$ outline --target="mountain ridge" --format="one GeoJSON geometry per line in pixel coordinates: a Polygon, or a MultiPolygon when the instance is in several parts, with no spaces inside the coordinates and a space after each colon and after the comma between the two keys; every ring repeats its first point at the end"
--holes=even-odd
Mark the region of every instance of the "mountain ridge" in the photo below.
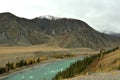
{"type": "Polygon", "coordinates": [[[80,20],[69,18],[55,18],[55,20],[52,16],[51,19],[49,19],[45,17],[40,18],[36,17],[37,18],[31,19],[21,18],[14,15],[10,13],[0,13],[0,44],[18,45],[27,45],[44,44],[49,44],[53,45],[56,43],[61,47],[73,48],[82,47],[96,48],[111,47],[120,45],[120,40],[117,38],[113,38],[115,37],[102,33],[101,33],[97,31],[91,27],[85,22],[80,20]]]}

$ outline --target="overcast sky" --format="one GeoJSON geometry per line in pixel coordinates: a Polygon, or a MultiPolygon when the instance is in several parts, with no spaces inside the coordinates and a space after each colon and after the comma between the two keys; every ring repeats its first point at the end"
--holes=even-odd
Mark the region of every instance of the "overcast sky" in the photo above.
{"type": "Polygon", "coordinates": [[[89,25],[97,30],[102,31],[100,30],[105,31],[120,32],[120,0],[0,0],[0,13],[5,12],[10,12],[18,16],[28,18],[30,19],[36,17],[44,15],[51,15],[59,17],[63,17],[74,18],[82,20],[88,23],[89,25]]]}

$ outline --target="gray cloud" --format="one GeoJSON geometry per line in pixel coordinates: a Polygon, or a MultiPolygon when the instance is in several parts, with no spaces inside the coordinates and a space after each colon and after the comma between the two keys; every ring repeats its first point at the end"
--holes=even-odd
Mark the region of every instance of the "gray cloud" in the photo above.
{"type": "Polygon", "coordinates": [[[120,18],[120,11],[119,9],[120,5],[120,1],[118,0],[19,0],[21,1],[15,0],[2,0],[0,4],[0,12],[3,12],[8,11],[13,13],[19,16],[28,18],[32,18],[43,15],[51,15],[61,17],[65,17],[76,18],[82,20],[86,22],[91,26],[96,29],[100,31],[103,30],[107,31],[120,32],[120,22],[119,24],[120,18]]]}

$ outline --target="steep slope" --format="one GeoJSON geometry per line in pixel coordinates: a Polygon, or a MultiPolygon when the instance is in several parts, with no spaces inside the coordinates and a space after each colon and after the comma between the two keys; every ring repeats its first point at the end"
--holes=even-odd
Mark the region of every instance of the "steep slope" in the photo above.
{"type": "MultiPolygon", "coordinates": [[[[81,76],[77,76],[73,78],[68,79],[71,80],[119,80],[120,76],[120,49],[116,51],[105,55],[103,58],[94,60],[94,62],[89,66],[87,68],[82,74],[85,73],[87,73],[87,75],[81,76]]],[[[67,79],[66,79],[64,80],[69,80],[67,79]]]]}
{"type": "Polygon", "coordinates": [[[95,30],[86,23],[80,20],[75,19],[63,18],[57,18],[50,16],[49,18],[43,17],[38,17],[30,20],[28,19],[18,17],[10,13],[1,13],[0,16],[0,44],[18,45],[29,45],[49,43],[49,45],[57,45],[61,47],[73,48],[80,47],[98,48],[111,47],[118,46],[120,45],[120,41],[118,38],[101,33],[95,30]]]}
{"type": "Polygon", "coordinates": [[[15,44],[20,45],[25,45],[38,44],[45,43],[50,41],[50,37],[49,36],[42,33],[41,32],[40,28],[39,28],[33,23],[29,20],[28,19],[16,17],[16,16],[10,13],[1,13],[0,16],[0,44],[4,44],[17,45],[15,44]]]}
{"type": "Polygon", "coordinates": [[[98,72],[105,71],[103,72],[107,71],[118,70],[120,70],[120,50],[118,50],[116,51],[106,55],[102,58],[98,60],[97,59],[88,67],[90,68],[86,70],[89,72],[98,72]]]}

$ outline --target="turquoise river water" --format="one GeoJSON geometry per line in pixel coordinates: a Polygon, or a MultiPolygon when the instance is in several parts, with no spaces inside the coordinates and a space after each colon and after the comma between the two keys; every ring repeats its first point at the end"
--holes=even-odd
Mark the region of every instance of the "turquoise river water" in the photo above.
{"type": "Polygon", "coordinates": [[[52,79],[58,72],[63,70],[69,67],[71,63],[73,63],[78,60],[82,60],[83,59],[82,55],[81,57],[75,58],[66,59],[53,62],[51,62],[47,64],[43,65],[45,64],[41,65],[40,65],[30,68],[30,69],[19,72],[16,73],[11,75],[8,77],[2,80],[52,80],[52,79]]]}

